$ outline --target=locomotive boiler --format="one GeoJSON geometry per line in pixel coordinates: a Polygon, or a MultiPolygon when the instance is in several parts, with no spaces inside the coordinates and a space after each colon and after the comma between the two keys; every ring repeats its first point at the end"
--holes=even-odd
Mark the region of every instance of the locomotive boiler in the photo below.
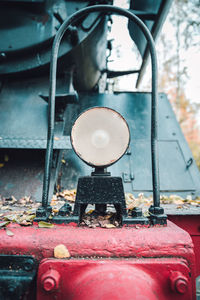
{"type": "Polygon", "coordinates": [[[196,299],[196,287],[200,274],[199,248],[200,244],[199,221],[198,207],[178,210],[172,205],[160,205],[160,193],[195,198],[200,194],[200,175],[192,155],[181,131],[166,95],[157,93],[157,61],[154,41],[167,15],[171,2],[165,0],[131,1],[129,10],[117,7],[110,1],[60,1],[40,0],[6,1],[0,0],[1,59],[0,72],[0,153],[1,157],[0,180],[1,209],[0,236],[0,299],[36,299],[40,300],[61,299],[107,299],[196,299]],[[108,69],[106,54],[107,47],[111,51],[111,44],[107,40],[107,28],[113,14],[127,18],[130,36],[136,44],[142,57],[142,63],[139,70],[117,72],[108,69]],[[106,93],[106,78],[132,73],[138,73],[137,86],[144,74],[148,56],[151,58],[152,82],[150,93],[134,92],[106,93]],[[38,204],[32,224],[20,223],[10,216],[9,207],[5,208],[5,203],[14,202],[26,195],[31,196],[32,202],[38,204]],[[81,226],[86,209],[91,205],[95,206],[95,216],[105,216],[111,205],[114,210],[117,226],[97,227],[81,226]],[[54,191],[61,186],[70,189],[77,186],[76,198],[73,208],[67,201],[55,212],[50,204],[54,191]],[[139,206],[128,212],[124,192],[135,194],[142,193],[153,196],[153,201],[146,216],[139,206]]]}

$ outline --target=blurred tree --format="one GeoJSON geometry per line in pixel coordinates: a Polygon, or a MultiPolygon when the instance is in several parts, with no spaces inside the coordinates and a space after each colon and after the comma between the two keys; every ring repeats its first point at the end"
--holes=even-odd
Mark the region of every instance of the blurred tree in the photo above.
{"type": "Polygon", "coordinates": [[[199,40],[200,32],[200,0],[174,0],[169,16],[171,35],[169,39],[163,33],[160,37],[159,45],[158,49],[159,53],[159,60],[164,63],[160,66],[160,79],[159,86],[160,90],[165,92],[168,94],[174,110],[180,123],[185,136],[188,142],[199,167],[200,167],[200,131],[197,125],[196,114],[200,104],[192,104],[190,100],[186,96],[185,88],[188,77],[188,69],[187,69],[184,57],[186,52],[193,47],[200,47],[200,38],[199,40]]]}

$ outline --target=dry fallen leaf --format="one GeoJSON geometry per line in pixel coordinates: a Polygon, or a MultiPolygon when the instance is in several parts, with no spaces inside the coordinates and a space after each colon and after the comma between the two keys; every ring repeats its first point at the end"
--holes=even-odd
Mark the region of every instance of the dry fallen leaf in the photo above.
{"type": "Polygon", "coordinates": [[[0,228],[3,227],[7,226],[10,222],[11,221],[4,221],[6,222],[1,222],[0,224],[0,228]]]}
{"type": "Polygon", "coordinates": [[[180,209],[184,208],[183,207],[182,205],[179,205],[175,208],[180,209]]]}
{"type": "Polygon", "coordinates": [[[38,227],[41,228],[53,228],[54,226],[54,224],[42,221],[41,220],[38,224],[38,227]]]}
{"type": "Polygon", "coordinates": [[[6,234],[9,236],[14,236],[14,233],[10,230],[6,228],[6,234]]]}
{"type": "Polygon", "coordinates": [[[54,257],[57,258],[70,258],[71,255],[70,254],[68,250],[65,245],[61,244],[59,245],[57,245],[54,249],[54,257]]]}
{"type": "Polygon", "coordinates": [[[24,220],[20,222],[20,225],[27,226],[33,225],[32,224],[32,222],[28,221],[28,222],[25,220],[24,220]]]}
{"type": "Polygon", "coordinates": [[[101,227],[106,227],[106,225],[110,224],[110,223],[109,219],[104,219],[106,220],[102,220],[98,221],[101,227]]]}
{"type": "Polygon", "coordinates": [[[75,201],[76,195],[76,189],[71,189],[73,190],[64,190],[61,192],[56,193],[56,195],[57,197],[52,199],[52,201],[54,200],[58,201],[59,197],[63,198],[68,201],[73,202],[75,201]]]}
{"type": "Polygon", "coordinates": [[[0,208],[2,209],[0,210],[8,210],[12,209],[8,206],[4,206],[0,208]]]}
{"type": "Polygon", "coordinates": [[[112,228],[116,228],[116,226],[112,224],[105,224],[105,228],[109,228],[108,229],[112,228]]]}
{"type": "Polygon", "coordinates": [[[149,211],[145,211],[143,214],[144,217],[149,217],[150,216],[149,211]]]}
{"type": "Polygon", "coordinates": [[[9,161],[9,157],[6,153],[4,156],[4,161],[7,162],[9,161]]]}

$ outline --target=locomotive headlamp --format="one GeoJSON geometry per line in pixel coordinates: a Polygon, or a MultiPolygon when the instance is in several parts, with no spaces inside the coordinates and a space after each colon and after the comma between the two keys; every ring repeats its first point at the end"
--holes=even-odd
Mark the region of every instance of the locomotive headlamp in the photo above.
{"type": "Polygon", "coordinates": [[[71,136],[71,140],[72,146],[77,155],[85,162],[89,165],[95,167],[99,167],[103,168],[111,165],[121,158],[126,151],[129,145],[130,137],[129,129],[127,123],[123,117],[116,111],[106,107],[94,107],[82,113],[77,119],[74,124],[72,128],[71,136]]]}
{"type": "MultiPolygon", "coordinates": [[[[122,224],[126,223],[133,224],[137,223],[148,224],[148,219],[141,217],[137,218],[133,218],[128,217],[126,208],[124,191],[121,177],[110,176],[110,173],[106,171],[106,167],[110,166],[122,157],[125,153],[129,145],[130,139],[130,134],[128,125],[124,118],[119,113],[112,109],[105,107],[94,107],[87,110],[80,115],[75,122],[72,128],[71,135],[71,140],[72,146],[75,152],[84,162],[93,167],[95,167],[95,171],[89,176],[79,177],[76,197],[73,214],[68,218],[68,222],[72,221],[77,223],[81,221],[84,212],[88,204],[95,204],[95,211],[101,214],[106,212],[107,204],[113,204],[116,210],[118,219],[121,220],[122,224]]],[[[60,216],[59,219],[55,221],[61,220],[60,216]]]]}

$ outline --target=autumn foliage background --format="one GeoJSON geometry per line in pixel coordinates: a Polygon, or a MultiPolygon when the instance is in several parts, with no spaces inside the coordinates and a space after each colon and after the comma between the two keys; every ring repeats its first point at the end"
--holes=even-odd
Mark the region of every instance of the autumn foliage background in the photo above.
{"type": "Polygon", "coordinates": [[[170,24],[171,31],[169,35],[162,33],[157,44],[158,56],[160,62],[159,90],[167,93],[180,125],[192,151],[198,166],[200,169],[200,124],[199,120],[200,116],[200,98],[199,93],[195,95],[195,101],[187,91],[190,75],[188,69],[189,68],[187,60],[188,54],[198,53],[200,49],[200,0],[174,0],[167,20],[170,24]]]}

